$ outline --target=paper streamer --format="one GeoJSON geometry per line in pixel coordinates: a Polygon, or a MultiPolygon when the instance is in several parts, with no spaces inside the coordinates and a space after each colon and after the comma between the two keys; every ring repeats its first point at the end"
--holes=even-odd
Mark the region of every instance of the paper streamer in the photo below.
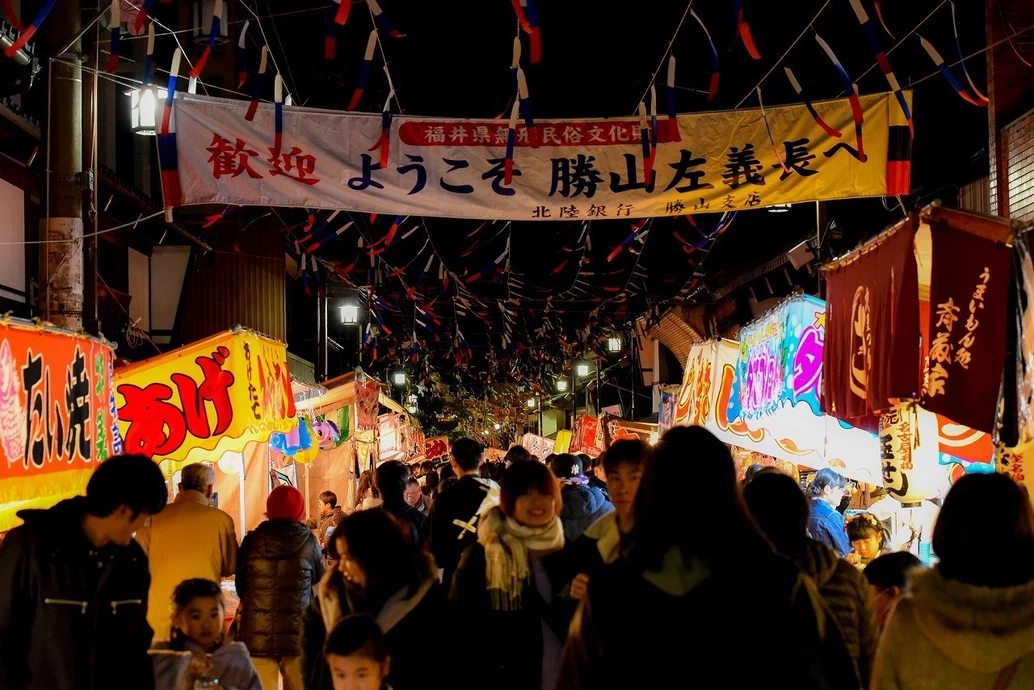
{"type": "Polygon", "coordinates": [[[877,16],[879,21],[881,25],[885,31],[891,38],[896,40],[896,38],[887,25],[882,13],[881,4],[880,0],[874,0],[874,5],[877,16]]]}
{"type": "Polygon", "coordinates": [[[962,50],[956,18],[955,5],[954,1],[950,2],[955,39],[960,63],[965,77],[972,91],[979,100],[985,103],[989,103],[988,97],[979,90],[972,79],[966,67],[962,50]]]}
{"type": "Polygon", "coordinates": [[[517,73],[518,85],[518,93],[520,105],[520,109],[523,114],[526,126],[529,130],[534,127],[534,122],[532,114],[528,89],[526,78],[523,70],[519,68],[517,73]]]}
{"type": "Polygon", "coordinates": [[[755,60],[761,60],[761,57],[756,47],[748,24],[745,19],[742,0],[733,0],[733,5],[736,15],[737,27],[737,31],[749,55],[755,60]]]}
{"type": "Polygon", "coordinates": [[[375,22],[379,23],[386,32],[393,38],[402,38],[406,35],[399,32],[384,13],[377,0],[367,0],[367,3],[374,16],[375,22]]]}
{"type": "Polygon", "coordinates": [[[842,83],[843,89],[849,94],[849,101],[851,105],[856,134],[857,151],[862,162],[866,160],[864,148],[862,129],[864,119],[857,93],[853,83],[847,73],[827,42],[816,32],[815,39],[834,65],[842,83]]]}
{"type": "Polygon", "coordinates": [[[651,155],[650,132],[647,116],[647,111],[644,103],[640,101],[638,108],[639,121],[643,160],[644,181],[648,186],[651,179],[652,165],[651,155]]]}
{"type": "MultiPolygon", "coordinates": [[[[657,102],[656,87],[651,84],[650,91],[650,151],[650,169],[652,170],[656,160],[658,140],[657,111],[657,102]]],[[[647,182],[650,182],[648,177],[647,182]]]]}
{"type": "Polygon", "coordinates": [[[250,122],[254,119],[264,83],[267,66],[267,60],[268,48],[264,45],[261,51],[259,71],[255,83],[255,87],[253,92],[253,96],[245,115],[245,119],[250,122]]]}
{"type": "Polygon", "coordinates": [[[46,19],[56,3],[56,0],[46,0],[41,8],[39,12],[30,25],[24,28],[18,38],[9,46],[5,49],[4,54],[9,58],[13,57],[32,37],[46,19]]]}
{"type": "Polygon", "coordinates": [[[364,54],[364,58],[356,86],[346,110],[353,111],[358,105],[362,97],[369,75],[378,39],[378,34],[375,27],[369,35],[366,49],[364,54]]]}
{"type": "Polygon", "coordinates": [[[526,3],[528,23],[530,29],[529,33],[530,41],[530,60],[532,64],[538,64],[541,59],[541,36],[535,0],[521,0],[526,3]]]}
{"type": "Polygon", "coordinates": [[[274,79],[274,149],[273,158],[279,158],[282,147],[283,119],[283,80],[281,74],[277,73],[274,79]]]}
{"type": "Polygon", "coordinates": [[[672,54],[669,58],[667,73],[667,110],[668,118],[672,120],[676,120],[675,97],[675,74],[676,62],[675,58],[672,54]]]}
{"type": "Polygon", "coordinates": [[[849,0],[856,17],[861,25],[879,66],[894,94],[909,126],[910,131],[914,136],[914,128],[910,109],[896,77],[891,68],[889,60],[880,43],[872,26],[869,18],[859,0],[849,0]]]}
{"type": "Polygon", "coordinates": [[[148,26],[148,33],[146,53],[143,78],[143,85],[146,86],[151,83],[153,68],[153,59],[155,40],[155,34],[154,23],[150,22],[148,26]]]}
{"type": "Polygon", "coordinates": [[[240,89],[244,84],[247,78],[247,61],[246,46],[245,42],[246,34],[250,25],[250,20],[246,20],[241,30],[236,50],[238,82],[237,88],[240,89]]]}
{"type": "Polygon", "coordinates": [[[135,22],[135,26],[134,30],[137,35],[141,33],[144,22],[150,14],[152,8],[154,4],[154,0],[145,0],[140,7],[139,7],[135,22]]]}
{"type": "Polygon", "coordinates": [[[197,79],[209,59],[211,52],[220,31],[222,8],[222,0],[214,0],[210,33],[205,47],[200,58],[194,66],[189,75],[191,79],[197,79]]]}
{"type": "Polygon", "coordinates": [[[937,50],[924,38],[918,34],[922,45],[941,73],[961,98],[967,102],[979,107],[986,107],[988,103],[979,100],[970,94],[954,76],[937,50]]]}
{"type": "Polygon", "coordinates": [[[173,107],[173,102],[175,95],[181,58],[182,54],[181,50],[177,47],[174,52],[170,68],[170,74],[167,89],[167,96],[163,111],[160,133],[163,135],[168,134],[173,107]]]}
{"type": "Polygon", "coordinates": [[[826,132],[831,136],[838,138],[842,137],[842,133],[835,129],[825,122],[817,112],[793,73],[789,67],[784,66],[784,70],[793,88],[806,107],[816,123],[826,132]]]}
{"type": "Polygon", "coordinates": [[[717,50],[709,32],[699,16],[691,8],[690,13],[698,23],[703,31],[709,43],[711,54],[712,71],[708,93],[707,101],[712,101],[717,94],[719,83],[719,59],[717,50]]]}
{"type": "Polygon", "coordinates": [[[110,17],[111,29],[109,51],[109,57],[107,62],[106,71],[113,74],[117,68],[119,60],[119,55],[121,31],[121,15],[120,0],[112,0],[110,10],[110,17]]]}
{"type": "Polygon", "coordinates": [[[507,141],[504,165],[504,184],[509,186],[512,182],[514,165],[514,149],[516,133],[516,124],[519,113],[519,104],[516,100],[512,106],[508,123],[507,141]]]}
{"type": "Polygon", "coordinates": [[[789,169],[779,153],[777,145],[769,122],[764,108],[760,86],[757,86],[756,91],[760,109],[773,153],[785,173],[790,173],[789,169]]]}

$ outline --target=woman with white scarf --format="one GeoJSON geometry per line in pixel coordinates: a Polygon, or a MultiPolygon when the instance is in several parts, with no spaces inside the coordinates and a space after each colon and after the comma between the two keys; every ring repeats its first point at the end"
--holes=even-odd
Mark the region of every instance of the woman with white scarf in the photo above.
{"type": "Polygon", "coordinates": [[[465,550],[453,579],[450,599],[456,604],[459,615],[459,637],[468,640],[473,653],[457,666],[457,688],[492,688],[496,690],[552,690],[555,686],[562,648],[573,608],[558,592],[569,580],[562,568],[563,530],[559,517],[561,503],[559,483],[548,467],[539,462],[518,462],[507,469],[501,480],[500,505],[478,519],[478,541],[465,550]]]}

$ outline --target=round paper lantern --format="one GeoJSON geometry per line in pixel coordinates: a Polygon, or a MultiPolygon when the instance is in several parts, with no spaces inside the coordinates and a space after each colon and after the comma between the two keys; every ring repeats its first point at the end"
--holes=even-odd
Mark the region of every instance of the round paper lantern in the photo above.
{"type": "Polygon", "coordinates": [[[240,473],[243,469],[243,452],[227,451],[219,459],[217,465],[219,470],[227,474],[235,475],[240,473]]]}
{"type": "Polygon", "coordinates": [[[938,461],[939,444],[937,419],[935,415],[922,410],[914,403],[898,404],[880,416],[879,437],[884,485],[889,495],[908,507],[917,506],[927,499],[937,497],[942,491],[943,478],[938,461]]]}

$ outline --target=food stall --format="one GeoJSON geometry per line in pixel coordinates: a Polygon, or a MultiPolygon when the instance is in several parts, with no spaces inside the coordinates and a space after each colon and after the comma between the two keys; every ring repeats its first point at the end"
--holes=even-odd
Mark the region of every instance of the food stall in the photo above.
{"type": "Polygon", "coordinates": [[[99,463],[122,451],[122,442],[116,420],[112,385],[113,345],[107,341],[46,325],[5,317],[0,322],[0,534],[22,523],[16,514],[19,510],[50,507],[61,500],[84,493],[90,474],[99,463]]]}

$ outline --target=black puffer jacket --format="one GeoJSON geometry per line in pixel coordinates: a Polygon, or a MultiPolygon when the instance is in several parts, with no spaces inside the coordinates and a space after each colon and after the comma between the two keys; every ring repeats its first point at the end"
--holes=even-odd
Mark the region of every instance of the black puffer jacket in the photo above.
{"type": "Polygon", "coordinates": [[[876,628],[874,610],[869,586],[861,572],[841,558],[831,548],[809,538],[799,555],[793,559],[798,567],[816,583],[823,603],[838,627],[848,653],[856,664],[860,687],[868,688],[879,638],[876,628]]]}
{"type": "Polygon", "coordinates": [[[25,524],[10,531],[0,546],[0,687],[4,690],[104,690],[111,688],[153,689],[154,676],[147,650],[153,635],[145,617],[150,579],[146,555],[134,540],[126,546],[109,545],[98,550],[92,546],[79,526],[85,515],[85,498],[74,498],[62,502],[48,510],[27,510],[19,513],[25,524]]]}
{"type": "Polygon", "coordinates": [[[245,537],[238,554],[236,585],[241,602],[239,640],[244,642],[253,656],[266,657],[297,656],[301,654],[300,631],[302,615],[313,599],[314,589],[325,572],[319,541],[304,524],[288,520],[267,520],[245,537]]]}

